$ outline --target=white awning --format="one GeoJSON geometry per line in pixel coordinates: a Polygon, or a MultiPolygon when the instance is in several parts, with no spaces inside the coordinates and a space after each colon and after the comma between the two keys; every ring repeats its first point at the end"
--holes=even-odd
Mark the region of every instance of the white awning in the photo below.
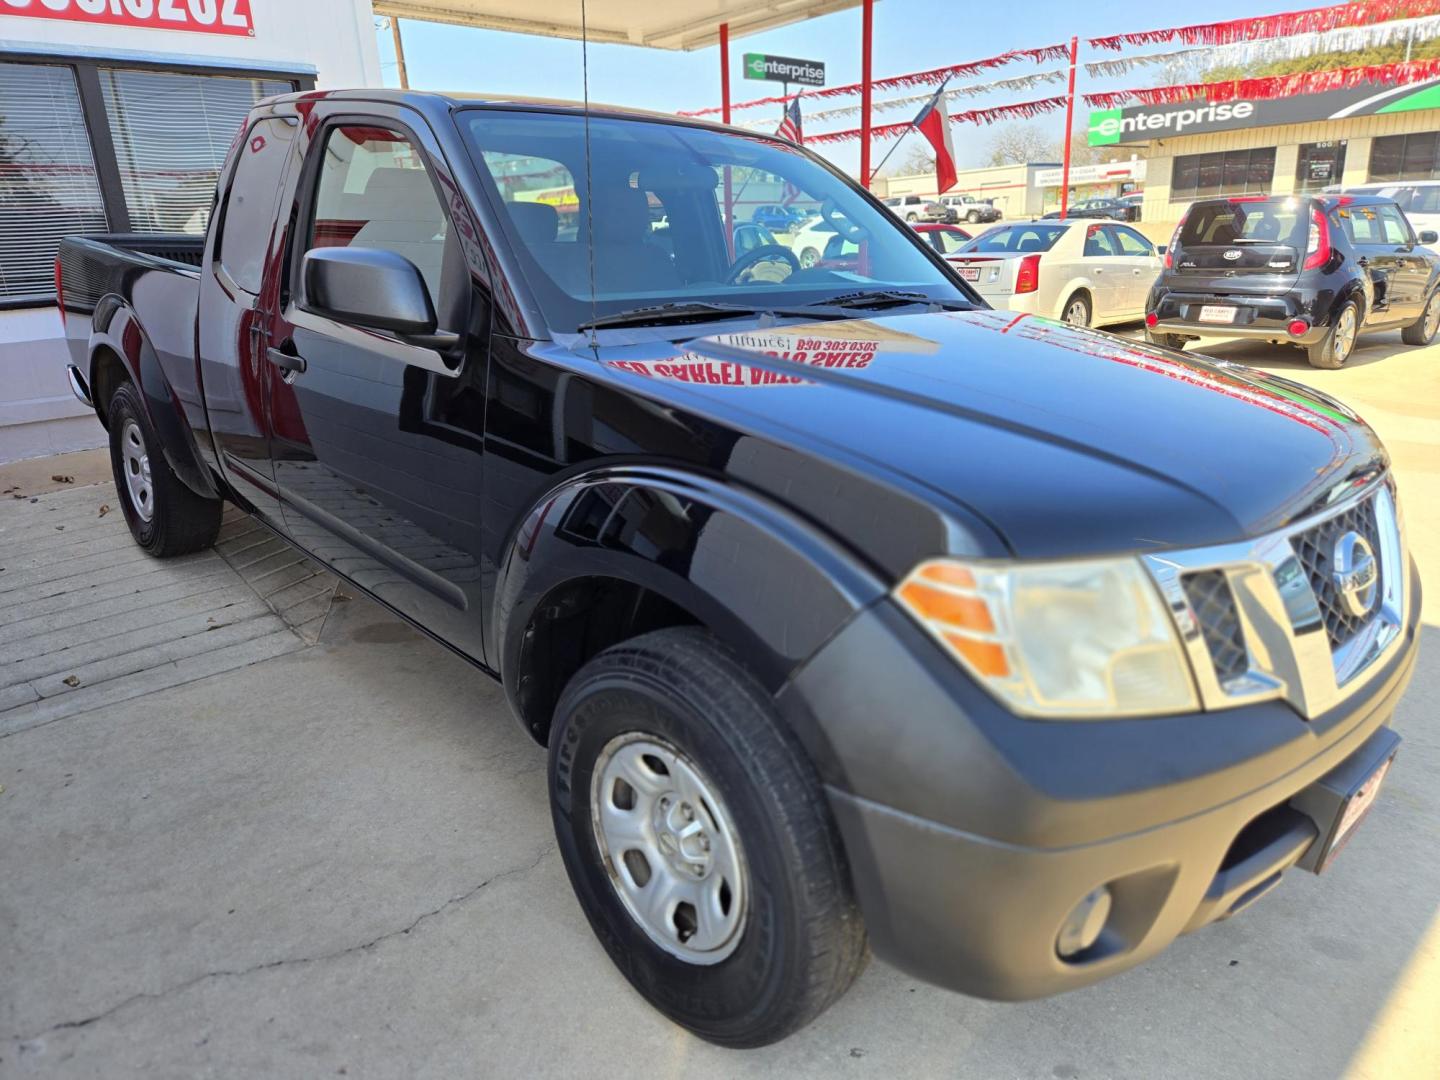
{"type": "MultiPolygon", "coordinates": [[[[587,0],[588,37],[591,42],[628,44],[674,50],[692,50],[718,43],[720,25],[727,22],[732,39],[860,5],[861,0],[587,0]]],[[[549,0],[548,4],[529,0],[373,0],[374,13],[381,15],[553,37],[579,39],[581,35],[580,0],[549,0]]]]}

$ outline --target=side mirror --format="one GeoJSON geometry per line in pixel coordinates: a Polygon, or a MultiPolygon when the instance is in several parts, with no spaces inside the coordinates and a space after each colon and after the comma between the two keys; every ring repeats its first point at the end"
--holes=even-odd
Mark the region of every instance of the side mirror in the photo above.
{"type": "Polygon", "coordinates": [[[1423,245],[1430,245],[1440,243],[1440,234],[1433,230],[1424,230],[1419,233],[1419,243],[1423,245]]]}
{"type": "Polygon", "coordinates": [[[1168,246],[1162,243],[1161,245],[1156,245],[1155,251],[1158,256],[1164,256],[1168,246]]]}
{"type": "Polygon", "coordinates": [[[303,277],[308,308],[317,314],[357,327],[391,331],[414,345],[444,350],[453,347],[459,339],[453,334],[437,333],[437,319],[427,286],[418,268],[405,257],[386,250],[366,248],[327,247],[308,250],[303,259],[303,277]]]}

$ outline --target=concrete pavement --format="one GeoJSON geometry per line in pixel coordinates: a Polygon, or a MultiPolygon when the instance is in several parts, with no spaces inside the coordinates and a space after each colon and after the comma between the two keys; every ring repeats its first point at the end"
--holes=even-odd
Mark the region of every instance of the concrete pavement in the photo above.
{"type": "MultiPolygon", "coordinates": [[[[573,899],[551,839],[542,754],[518,729],[493,683],[364,599],[334,603],[313,645],[301,636],[280,656],[62,715],[45,724],[0,729],[0,1076],[133,1077],[683,1076],[1164,1078],[1440,1076],[1440,835],[1439,628],[1426,628],[1420,669],[1394,723],[1407,742],[1378,804],[1333,869],[1320,879],[1293,873],[1276,892],[1237,919],[1200,931],[1143,968],[1079,993],[1022,1005],[989,1004],[938,991],[873,961],[849,995],[810,1028],[780,1046],[744,1053],[720,1051],[685,1035],[649,1009],[610,966],[573,899]]],[[[1414,547],[1434,566],[1440,399],[1432,376],[1440,349],[1408,350],[1365,364],[1367,343],[1353,368],[1322,374],[1248,345],[1210,350],[1284,371],[1346,397],[1392,441],[1414,547]]],[[[101,487],[0,504],[0,528],[54,500],[104,496],[101,487]]]]}

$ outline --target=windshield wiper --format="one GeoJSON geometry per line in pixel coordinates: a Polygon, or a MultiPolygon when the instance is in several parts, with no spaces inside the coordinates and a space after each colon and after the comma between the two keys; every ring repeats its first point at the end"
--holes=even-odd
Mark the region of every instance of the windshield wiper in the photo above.
{"type": "Polygon", "coordinates": [[[761,309],[743,305],[699,301],[695,302],[671,303],[638,307],[597,318],[579,325],[577,329],[581,330],[632,326],[636,327],[691,322],[703,322],[721,318],[753,317],[762,313],[761,309]]]}
{"type": "Polygon", "coordinates": [[[900,290],[866,290],[836,296],[817,301],[806,307],[819,308],[862,309],[874,309],[920,303],[950,309],[965,310],[974,306],[963,300],[936,299],[920,292],[900,290]]]}

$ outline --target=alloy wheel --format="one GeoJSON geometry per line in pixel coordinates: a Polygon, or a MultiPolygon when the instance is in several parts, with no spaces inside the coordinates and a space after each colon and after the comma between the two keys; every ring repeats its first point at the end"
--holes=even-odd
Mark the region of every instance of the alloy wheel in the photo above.
{"type": "Polygon", "coordinates": [[[1354,306],[1346,306],[1339,315],[1334,330],[1334,354],[1337,360],[1343,361],[1349,356],[1354,344],[1356,335],[1356,318],[1354,306]]]}

